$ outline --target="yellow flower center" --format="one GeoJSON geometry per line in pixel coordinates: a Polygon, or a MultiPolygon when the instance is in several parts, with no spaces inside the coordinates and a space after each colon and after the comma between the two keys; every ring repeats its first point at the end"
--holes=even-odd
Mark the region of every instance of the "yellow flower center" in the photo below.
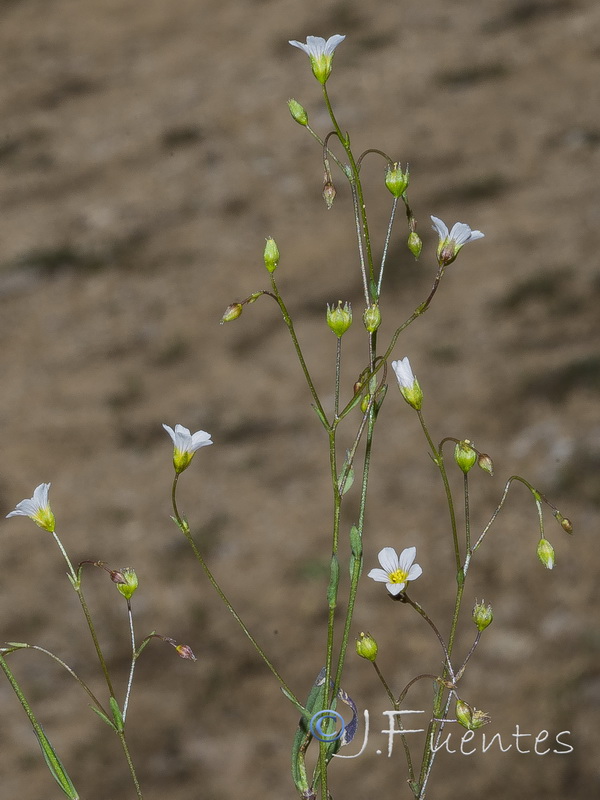
{"type": "Polygon", "coordinates": [[[406,571],[399,569],[388,575],[389,582],[394,584],[398,584],[406,582],[408,575],[406,571]]]}

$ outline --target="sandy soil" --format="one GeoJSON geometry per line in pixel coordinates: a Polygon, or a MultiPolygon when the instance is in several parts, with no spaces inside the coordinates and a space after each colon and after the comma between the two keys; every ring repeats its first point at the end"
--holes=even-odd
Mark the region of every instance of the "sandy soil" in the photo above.
{"type": "MultiPolygon", "coordinates": [[[[598,468],[600,464],[598,306],[600,6],[591,0],[428,0],[420,3],[170,0],[6,0],[0,7],[0,234],[1,514],[47,480],[60,533],[73,559],[135,565],[141,583],[134,600],[138,635],[154,630],[190,644],[199,658],[193,665],[157,643],[140,659],[128,723],[130,741],[148,799],[294,797],[287,761],[297,715],[220,604],[170,520],[170,447],[161,422],[210,430],[216,445],[201,452],[181,481],[180,503],[222,584],[297,693],[304,697],[322,664],[328,531],[327,444],[274,304],[260,301],[228,327],[217,324],[227,304],[267,285],[261,255],[265,235],[275,236],[283,253],[278,275],[317,385],[330,404],[335,340],[324,324],[325,304],[341,298],[361,309],[361,286],[353,239],[350,197],[342,184],[333,210],[323,208],[319,148],[290,118],[285,102],[292,95],[306,106],[317,131],[328,131],[318,89],[304,56],[286,40],[344,32],[329,89],[356,152],[374,146],[411,165],[410,199],[425,243],[417,264],[396,235],[389,259],[382,342],[426,295],[432,282],[436,239],[427,219],[465,220],[487,236],[460,253],[427,316],[407,330],[394,355],[409,355],[426,394],[426,415],[434,437],[468,437],[493,457],[497,474],[473,479],[473,525],[481,530],[511,474],[524,474],[574,520],[577,535],[570,540],[548,515],[547,532],[557,552],[557,568],[547,573],[536,560],[536,512],[525,491],[517,488],[475,570],[468,595],[492,602],[496,614],[463,685],[470,701],[492,713],[494,732],[571,731],[572,754],[443,754],[431,787],[431,798],[590,798],[599,782],[600,636],[598,632],[598,468]]],[[[415,419],[394,388],[385,402],[376,443],[364,555],[370,569],[381,546],[416,544],[424,573],[413,593],[446,628],[453,581],[444,499],[415,419]]],[[[52,539],[24,519],[3,522],[0,639],[32,642],[53,650],[102,692],[82,618],[52,539]]],[[[10,657],[14,669],[85,800],[134,797],[118,746],[65,673],[32,651],[10,657]]],[[[401,754],[379,755],[386,704],[367,663],[351,656],[344,687],[373,720],[373,742],[361,757],[335,765],[334,798],[409,797],[401,754]]],[[[380,640],[382,668],[397,690],[418,671],[439,671],[440,655],[423,623],[364,577],[353,635],[366,627],[380,640]]],[[[0,795],[8,800],[59,797],[8,683],[0,683],[0,795]]],[[[87,593],[120,692],[129,670],[125,606],[100,570],[86,573],[87,593]]],[[[376,159],[364,161],[365,186],[378,249],[390,207],[376,159]]],[[[346,396],[365,362],[360,325],[347,334],[343,390],[346,396]]],[[[356,495],[348,497],[345,530],[355,519],[356,495]]],[[[468,649],[472,633],[465,623],[459,645],[468,649]]],[[[428,702],[428,687],[411,702],[428,702]]]]}

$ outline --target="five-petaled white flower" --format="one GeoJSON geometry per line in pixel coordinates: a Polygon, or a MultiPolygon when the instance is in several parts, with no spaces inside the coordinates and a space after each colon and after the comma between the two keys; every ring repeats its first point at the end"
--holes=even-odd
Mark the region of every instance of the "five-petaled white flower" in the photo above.
{"type": "Polygon", "coordinates": [[[396,375],[400,390],[405,400],[417,411],[421,408],[423,397],[423,393],[417,380],[413,373],[408,357],[406,357],[400,360],[392,362],[392,367],[396,375]]]}
{"type": "Polygon", "coordinates": [[[446,266],[454,261],[461,248],[467,243],[485,237],[481,231],[473,230],[465,223],[458,222],[454,224],[450,232],[444,222],[435,216],[431,216],[434,230],[438,233],[439,239],[437,251],[438,262],[441,267],[446,266]]]}
{"type": "Polygon", "coordinates": [[[304,51],[310,58],[313,73],[319,82],[324,85],[329,77],[332,67],[332,61],[335,48],[347,37],[337,34],[332,36],[327,40],[321,37],[311,36],[307,36],[307,41],[304,43],[294,40],[289,41],[290,44],[304,51]]]}
{"type": "Polygon", "coordinates": [[[32,498],[22,500],[18,503],[13,511],[7,514],[7,518],[20,515],[27,516],[40,527],[50,532],[54,532],[55,528],[55,519],[48,500],[48,494],[51,483],[42,483],[35,488],[32,498]]]}
{"type": "Polygon", "coordinates": [[[398,557],[395,549],[391,547],[384,547],[377,556],[382,568],[373,568],[367,576],[378,582],[385,582],[387,590],[394,596],[400,594],[405,588],[407,582],[414,580],[422,574],[422,568],[414,562],[416,555],[416,547],[405,548],[398,557]]]}
{"type": "Polygon", "coordinates": [[[193,434],[185,427],[177,423],[174,430],[170,426],[163,424],[163,427],[171,437],[174,447],[173,462],[176,473],[180,473],[187,468],[193,457],[196,451],[202,447],[212,444],[211,435],[203,430],[198,431],[193,434]]]}

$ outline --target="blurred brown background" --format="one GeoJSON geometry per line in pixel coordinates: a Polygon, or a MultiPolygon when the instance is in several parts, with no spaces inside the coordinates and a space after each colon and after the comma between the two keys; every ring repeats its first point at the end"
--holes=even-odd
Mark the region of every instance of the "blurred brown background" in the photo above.
{"type": "MultiPolygon", "coordinates": [[[[351,300],[360,317],[361,293],[348,191],[340,179],[334,210],[323,208],[319,147],[288,117],[288,96],[303,102],[317,131],[329,129],[307,58],[286,41],[343,32],[329,88],[343,128],[351,132],[355,152],[374,146],[411,165],[410,197],[425,244],[419,264],[404,250],[404,221],[400,217],[384,283],[382,342],[430,291],[436,241],[428,215],[467,222],[487,234],[452,265],[429,313],[406,332],[394,356],[409,356],[426,394],[425,412],[434,437],[468,437],[493,457],[497,474],[473,476],[473,526],[481,531],[511,473],[523,474],[548,495],[576,525],[570,540],[547,514],[547,534],[557,550],[557,568],[547,573],[536,559],[537,515],[525,489],[518,487],[472,569],[465,607],[484,595],[496,614],[462,684],[464,697],[492,714],[494,733],[571,731],[569,755],[499,754],[441,756],[431,786],[431,798],[589,798],[599,783],[600,636],[598,630],[598,470],[600,463],[598,304],[600,6],[591,0],[428,0],[421,2],[162,0],[4,0],[0,6],[0,235],[1,513],[48,480],[59,532],[74,561],[93,558],[135,567],[142,581],[134,600],[138,636],[155,629],[193,646],[199,661],[192,665],[157,643],[140,659],[128,722],[130,743],[148,799],[294,797],[287,763],[297,715],[215,596],[170,519],[171,445],[160,423],[210,430],[216,444],[200,452],[181,482],[181,503],[216,575],[297,693],[304,697],[322,664],[328,531],[327,446],[275,304],[263,299],[230,326],[217,324],[226,305],[268,285],[261,257],[265,235],[276,237],[283,256],[277,274],[324,402],[331,404],[335,339],[323,322],[326,301],[351,300]]],[[[424,573],[412,592],[446,631],[453,588],[447,510],[416,419],[392,386],[377,430],[365,546],[365,576],[381,547],[416,545],[424,573]]],[[[33,642],[55,651],[102,692],[80,612],[53,540],[25,519],[2,522],[1,639],[33,642]]],[[[16,673],[85,800],[135,796],[115,738],[88,709],[85,695],[49,661],[30,651],[10,657],[16,673]]],[[[386,701],[367,664],[351,654],[344,687],[371,714],[372,740],[362,757],[334,765],[332,790],[335,798],[408,797],[402,753],[383,756],[386,701]]],[[[367,628],[379,639],[382,668],[397,691],[417,672],[440,670],[440,653],[422,621],[364,576],[353,634],[367,628]]],[[[0,795],[8,800],[59,797],[8,682],[0,681],[0,795]]],[[[122,688],[129,668],[125,604],[99,570],[86,573],[87,592],[115,678],[122,688]]],[[[390,205],[376,157],[365,160],[364,178],[378,253],[390,205]]],[[[360,323],[345,338],[344,397],[366,362],[360,323]]],[[[473,635],[467,613],[459,645],[466,653],[473,635]]],[[[344,516],[344,532],[355,519],[356,490],[344,516]]],[[[411,709],[430,700],[425,685],[411,697],[411,709]]]]}

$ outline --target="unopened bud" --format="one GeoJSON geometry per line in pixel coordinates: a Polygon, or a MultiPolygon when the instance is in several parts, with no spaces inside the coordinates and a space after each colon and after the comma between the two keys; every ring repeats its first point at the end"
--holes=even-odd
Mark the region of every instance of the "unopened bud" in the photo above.
{"type": "Polygon", "coordinates": [[[405,171],[403,171],[398,162],[397,162],[392,165],[387,165],[385,181],[386,186],[395,198],[398,198],[402,196],[409,184],[409,171],[408,164],[405,171]]]}
{"type": "Polygon", "coordinates": [[[458,699],[456,705],[456,714],[457,720],[461,725],[469,730],[475,730],[490,722],[491,718],[485,712],[475,709],[464,701],[458,699]]]}
{"type": "Polygon", "coordinates": [[[464,473],[467,474],[477,461],[477,452],[472,448],[470,440],[463,440],[456,444],[454,456],[457,464],[464,473]]]}
{"type": "Polygon", "coordinates": [[[557,520],[565,532],[569,534],[573,534],[573,524],[569,519],[564,517],[557,511],[555,515],[557,520]]]}
{"type": "Polygon", "coordinates": [[[190,645],[182,644],[175,647],[175,648],[181,658],[190,660],[195,661],[197,660],[192,650],[189,646],[190,645]]]}
{"type": "Polygon", "coordinates": [[[326,203],[327,208],[329,211],[332,207],[335,199],[336,194],[336,190],[331,180],[326,178],[323,189],[323,197],[326,203]]]}
{"type": "Polygon", "coordinates": [[[110,576],[120,593],[128,600],[130,599],[138,587],[138,578],[133,568],[126,567],[119,570],[114,570],[110,572],[110,576]]]}
{"type": "Polygon", "coordinates": [[[472,613],[474,622],[480,632],[489,626],[493,620],[493,613],[491,605],[485,605],[485,600],[480,603],[476,601],[472,613]]]}
{"type": "Polygon", "coordinates": [[[484,453],[480,453],[478,457],[478,466],[482,469],[487,472],[491,475],[493,475],[493,464],[492,460],[489,455],[484,453]]]}
{"type": "Polygon", "coordinates": [[[374,638],[368,633],[361,632],[359,637],[356,641],[356,652],[361,657],[372,662],[375,662],[378,652],[378,645],[374,638]]]}
{"type": "Polygon", "coordinates": [[[408,237],[407,244],[408,248],[415,258],[418,259],[421,253],[423,244],[421,238],[416,231],[412,231],[408,237]]]}
{"type": "Polygon", "coordinates": [[[330,307],[328,303],[326,317],[328,326],[336,335],[339,339],[348,329],[352,322],[352,312],[350,304],[346,302],[342,307],[342,302],[340,299],[337,306],[333,305],[330,307]]]}
{"type": "Polygon", "coordinates": [[[555,562],[555,555],[554,550],[549,541],[544,538],[541,538],[538,543],[537,552],[538,557],[543,565],[548,569],[553,569],[555,562]]]}
{"type": "Polygon", "coordinates": [[[238,303],[234,303],[229,305],[225,311],[219,324],[223,324],[226,322],[232,321],[238,318],[242,314],[243,308],[242,304],[238,303]]]}
{"type": "Polygon", "coordinates": [[[308,126],[308,116],[306,111],[302,105],[291,97],[288,101],[288,107],[290,111],[292,118],[299,124],[303,126],[308,126]]]}
{"type": "Polygon", "coordinates": [[[381,321],[381,313],[378,304],[375,303],[365,309],[363,316],[363,320],[366,330],[370,333],[374,333],[379,328],[381,321]]]}
{"type": "Polygon", "coordinates": [[[273,238],[270,237],[266,239],[266,243],[264,251],[264,262],[267,269],[270,273],[273,273],[278,265],[279,261],[280,255],[276,242],[273,238]]]}

